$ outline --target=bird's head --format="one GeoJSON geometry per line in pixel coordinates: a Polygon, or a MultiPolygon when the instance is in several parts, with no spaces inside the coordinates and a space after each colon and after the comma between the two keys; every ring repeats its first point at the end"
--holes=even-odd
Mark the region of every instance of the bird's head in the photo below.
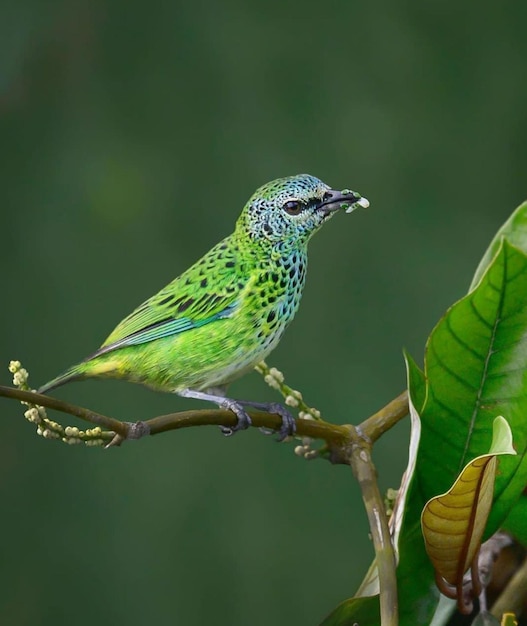
{"type": "Polygon", "coordinates": [[[304,174],[274,180],[257,189],[245,206],[237,224],[237,230],[255,241],[273,244],[288,244],[296,245],[306,243],[315,232],[332,216],[341,208],[349,212],[360,206],[365,208],[369,205],[368,201],[359,194],[349,190],[338,191],[331,188],[316,177],[304,174]]]}

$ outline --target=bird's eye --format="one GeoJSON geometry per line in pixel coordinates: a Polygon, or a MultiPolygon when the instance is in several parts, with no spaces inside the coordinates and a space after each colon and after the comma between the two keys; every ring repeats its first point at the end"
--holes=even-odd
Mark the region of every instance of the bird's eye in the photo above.
{"type": "Polygon", "coordinates": [[[297,200],[289,200],[283,205],[283,209],[290,215],[299,215],[304,207],[303,203],[297,200]]]}

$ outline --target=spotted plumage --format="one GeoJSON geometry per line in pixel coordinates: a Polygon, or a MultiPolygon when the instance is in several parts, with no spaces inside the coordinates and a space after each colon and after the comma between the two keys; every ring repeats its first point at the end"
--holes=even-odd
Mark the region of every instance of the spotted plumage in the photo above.
{"type": "Polygon", "coordinates": [[[308,240],[339,208],[367,206],[367,200],[350,190],[335,191],[315,177],[304,174],[276,180],[260,187],[247,202],[232,234],[221,241],[191,267],[136,309],[116,327],[96,352],[41,388],[45,392],[73,380],[96,377],[120,378],[161,390],[214,401],[233,410],[245,427],[250,423],[239,403],[222,397],[228,383],[250,370],[276,346],[297,311],[306,279],[308,240]]]}

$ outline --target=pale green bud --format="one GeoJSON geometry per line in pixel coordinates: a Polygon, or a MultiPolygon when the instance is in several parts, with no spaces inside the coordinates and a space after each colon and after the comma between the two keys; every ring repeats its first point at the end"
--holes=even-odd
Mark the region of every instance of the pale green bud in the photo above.
{"type": "Polygon", "coordinates": [[[82,440],[78,438],[74,437],[63,437],[62,440],[69,445],[74,445],[82,443],[82,440]]]}
{"type": "Polygon", "coordinates": [[[41,419],[46,419],[47,417],[47,415],[45,407],[39,406],[35,407],[37,408],[39,415],[41,419]]]}
{"type": "Polygon", "coordinates": [[[264,381],[272,388],[277,389],[279,389],[279,384],[277,380],[272,376],[269,374],[264,377],[264,381]]]}
{"type": "Polygon", "coordinates": [[[299,405],[299,402],[297,398],[292,395],[288,395],[285,399],[285,403],[287,406],[296,407],[299,405]]]}
{"type": "Polygon", "coordinates": [[[273,366],[269,371],[269,375],[273,377],[278,383],[283,383],[284,381],[284,376],[282,372],[273,366]]]}
{"type": "Polygon", "coordinates": [[[42,435],[44,438],[49,439],[57,439],[61,436],[59,434],[47,428],[43,430],[42,435]]]}
{"type": "Polygon", "coordinates": [[[19,387],[24,386],[27,382],[28,378],[28,374],[26,370],[22,368],[14,372],[13,379],[13,385],[17,387],[19,387]]]}
{"type": "Polygon", "coordinates": [[[21,368],[21,362],[17,360],[11,360],[8,367],[10,373],[14,374],[15,373],[21,368]]]}
{"type": "Polygon", "coordinates": [[[89,439],[84,442],[86,446],[92,447],[97,446],[103,445],[103,443],[104,443],[102,439],[89,439]]]}
{"type": "Polygon", "coordinates": [[[36,407],[32,407],[25,412],[24,415],[27,420],[33,423],[37,424],[41,422],[41,417],[40,419],[39,413],[36,407]]]}
{"type": "Polygon", "coordinates": [[[303,445],[299,445],[294,448],[294,452],[297,456],[304,457],[306,450],[306,449],[303,445]]]}

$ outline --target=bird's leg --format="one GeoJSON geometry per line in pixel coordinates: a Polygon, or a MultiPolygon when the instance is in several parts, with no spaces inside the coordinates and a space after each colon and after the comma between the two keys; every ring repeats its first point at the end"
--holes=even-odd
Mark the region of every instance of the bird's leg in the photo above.
{"type": "Polygon", "coordinates": [[[251,419],[243,407],[241,402],[225,397],[221,394],[225,391],[221,388],[213,388],[209,393],[190,389],[186,389],[178,392],[179,396],[214,402],[218,407],[232,411],[237,417],[237,424],[233,427],[220,426],[221,432],[226,436],[230,436],[238,431],[247,429],[252,423],[251,419]]]}
{"type": "MultiPolygon", "coordinates": [[[[221,408],[232,411],[238,419],[237,424],[233,427],[220,426],[220,429],[225,436],[229,436],[240,430],[246,430],[252,423],[251,419],[243,407],[245,406],[271,413],[279,415],[282,419],[282,424],[278,434],[278,441],[283,441],[286,437],[294,435],[296,431],[296,424],[292,415],[279,403],[261,403],[242,400],[236,400],[228,398],[223,395],[226,391],[226,387],[216,387],[203,391],[198,391],[190,389],[186,389],[178,392],[180,396],[212,402],[221,408]]],[[[273,430],[262,428],[259,430],[266,435],[273,434],[273,430]]]]}
{"type": "MultiPolygon", "coordinates": [[[[279,415],[282,419],[282,423],[278,435],[277,441],[282,442],[286,437],[295,435],[296,429],[296,424],[294,419],[290,412],[285,409],[281,404],[275,402],[269,403],[260,403],[248,401],[238,401],[239,404],[243,406],[247,406],[273,414],[279,415]]],[[[260,428],[260,431],[264,434],[268,435],[273,434],[273,430],[265,428],[260,428]]]]}

